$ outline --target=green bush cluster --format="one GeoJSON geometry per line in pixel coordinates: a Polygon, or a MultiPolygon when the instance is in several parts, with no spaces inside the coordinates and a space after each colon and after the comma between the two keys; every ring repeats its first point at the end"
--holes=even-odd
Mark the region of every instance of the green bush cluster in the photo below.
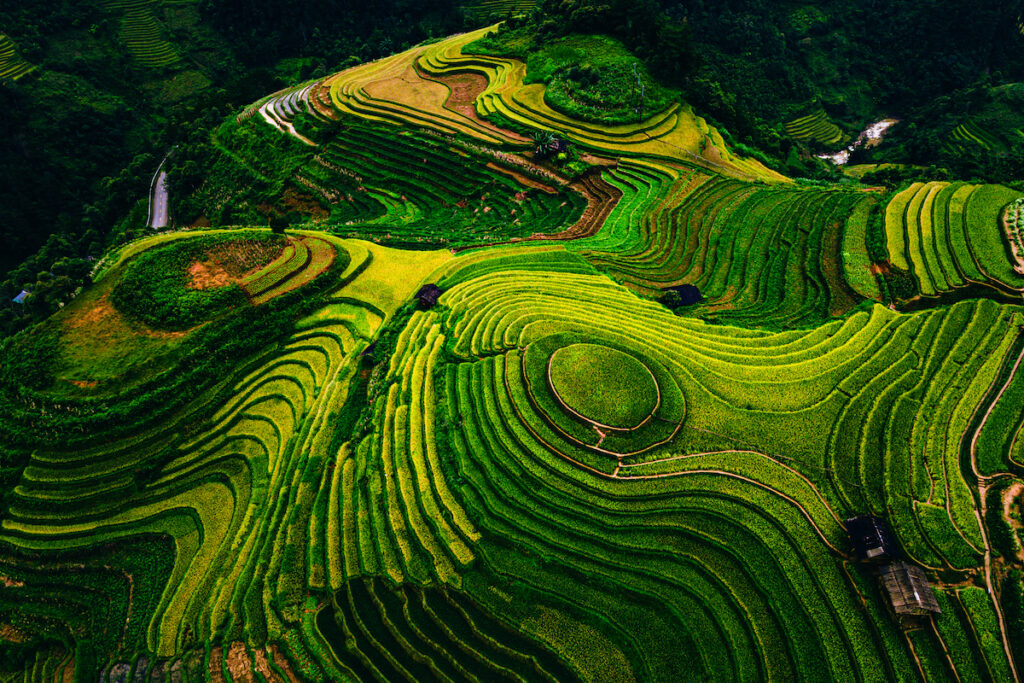
{"type": "Polygon", "coordinates": [[[242,288],[237,282],[209,289],[196,289],[190,286],[189,266],[203,258],[204,254],[226,239],[215,237],[201,237],[196,239],[180,240],[145,251],[132,260],[112,294],[112,301],[120,311],[154,329],[167,330],[186,330],[249,302],[242,288]]]}

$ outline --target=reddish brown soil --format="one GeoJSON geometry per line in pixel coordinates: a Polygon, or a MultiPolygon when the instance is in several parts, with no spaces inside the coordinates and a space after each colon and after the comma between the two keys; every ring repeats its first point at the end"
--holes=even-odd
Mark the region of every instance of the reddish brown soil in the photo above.
{"type": "Polygon", "coordinates": [[[256,678],[252,671],[251,664],[248,654],[245,648],[245,644],[241,642],[234,642],[230,646],[226,661],[228,671],[233,681],[237,683],[247,683],[254,682],[256,678]]]}
{"type": "Polygon", "coordinates": [[[281,203],[287,211],[293,210],[303,214],[311,216],[316,220],[323,220],[329,216],[329,212],[310,194],[298,190],[294,188],[289,187],[284,192],[281,199],[281,203]]]}
{"type": "Polygon", "coordinates": [[[870,266],[870,270],[873,275],[885,274],[891,272],[888,262],[878,263],[880,264],[872,263],[870,266]]]}
{"type": "Polygon", "coordinates": [[[211,289],[225,286],[231,282],[232,278],[227,271],[221,264],[214,262],[201,261],[193,263],[188,270],[190,278],[189,288],[199,290],[211,289]]]}
{"type": "Polygon", "coordinates": [[[528,187],[540,190],[549,194],[553,194],[557,193],[557,189],[526,175],[492,162],[488,162],[487,168],[504,174],[514,178],[521,184],[528,187]]]}
{"type": "Polygon", "coordinates": [[[5,575],[0,575],[0,583],[5,587],[18,587],[25,586],[23,582],[9,577],[5,575]]]}
{"type": "Polygon", "coordinates": [[[238,241],[218,246],[215,250],[207,252],[202,259],[193,263],[188,269],[190,280],[188,286],[193,289],[202,290],[222,287],[233,282],[238,282],[271,262],[283,253],[284,245],[260,242],[238,241]]]}
{"type": "Polygon", "coordinates": [[[253,649],[253,661],[255,670],[261,674],[268,683],[276,683],[281,680],[279,676],[272,671],[269,664],[266,651],[262,649],[253,649]]]}
{"type": "Polygon", "coordinates": [[[479,95],[487,88],[488,82],[487,78],[481,74],[470,72],[461,72],[442,75],[428,74],[417,69],[417,73],[422,78],[444,84],[449,88],[450,94],[443,105],[447,109],[463,116],[490,130],[499,131],[505,135],[519,142],[530,143],[530,139],[514,132],[500,128],[478,116],[474,103],[479,95]]]}
{"type": "Polygon", "coordinates": [[[588,164],[609,167],[617,166],[618,162],[616,159],[594,155],[589,153],[582,153],[580,156],[580,160],[588,164]]]}
{"type": "Polygon", "coordinates": [[[176,332],[153,330],[140,324],[130,322],[118,311],[114,307],[109,299],[109,294],[104,294],[88,311],[66,318],[63,325],[69,330],[88,330],[93,337],[102,337],[104,329],[111,330],[130,328],[133,333],[140,334],[148,337],[169,339],[184,336],[187,332],[182,331],[176,332]]]}
{"type": "Polygon", "coordinates": [[[29,637],[27,635],[15,626],[8,624],[0,625],[0,641],[14,643],[18,643],[26,641],[29,637]]]}
{"type": "Polygon", "coordinates": [[[222,671],[222,650],[219,646],[211,649],[209,661],[209,671],[211,683],[225,683],[222,671]]]}
{"type": "Polygon", "coordinates": [[[596,172],[590,172],[573,181],[570,185],[574,190],[586,197],[588,204],[586,209],[576,223],[561,233],[551,237],[565,239],[572,239],[594,235],[599,231],[610,213],[621,199],[622,193],[619,189],[608,183],[596,172]]]}

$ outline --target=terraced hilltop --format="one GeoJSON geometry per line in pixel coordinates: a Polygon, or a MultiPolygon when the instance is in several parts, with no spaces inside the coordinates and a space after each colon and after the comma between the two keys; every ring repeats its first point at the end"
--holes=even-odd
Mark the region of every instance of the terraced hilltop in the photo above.
{"type": "MultiPolygon", "coordinates": [[[[939,181],[883,188],[797,182],[730,148],[721,132],[681,101],[617,124],[578,118],[556,108],[522,61],[473,48],[493,27],[430,43],[266,96],[225,121],[211,140],[220,155],[194,199],[221,228],[184,227],[127,244],[95,265],[93,283],[50,319],[4,343],[0,372],[0,473],[6,486],[0,529],[0,626],[9,681],[725,681],[1013,681],[1024,664],[1024,586],[1020,508],[1024,482],[1024,268],[1020,259],[1020,192],[1001,185],[939,181]],[[849,520],[867,514],[885,521],[897,557],[922,571],[942,613],[900,614],[877,569],[851,547],[849,520]],[[254,200],[253,187],[275,196],[273,203],[254,200]]],[[[819,112],[794,123],[792,134],[833,142],[840,131],[819,112]]],[[[144,5],[124,2],[125,21],[144,5]]]]}

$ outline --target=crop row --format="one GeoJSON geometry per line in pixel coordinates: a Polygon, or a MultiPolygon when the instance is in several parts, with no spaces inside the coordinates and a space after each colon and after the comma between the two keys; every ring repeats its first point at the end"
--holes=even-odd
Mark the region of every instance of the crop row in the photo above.
{"type": "Polygon", "coordinates": [[[143,65],[155,68],[170,66],[180,61],[180,57],[175,49],[161,34],[161,26],[149,5],[130,8],[126,7],[121,23],[120,37],[133,57],[143,65]]]}
{"type": "Polygon", "coordinates": [[[692,320],[681,320],[631,298],[623,289],[586,276],[552,274],[523,287],[527,273],[516,273],[515,281],[496,274],[461,283],[445,296],[456,334],[455,351],[468,357],[522,347],[562,327],[613,336],[627,347],[651,353],[677,374],[690,408],[687,424],[716,433],[735,433],[737,439],[805,462],[806,472],[845,513],[865,509],[897,511],[910,548],[928,564],[967,567],[976,562],[980,541],[971,494],[959,472],[959,442],[972,412],[992,382],[1017,332],[1013,310],[988,302],[962,303],[948,310],[900,318],[879,307],[818,330],[750,338],[734,328],[707,328],[692,320]],[[921,535],[913,519],[930,515],[928,538],[921,535]],[[912,441],[905,438],[909,424],[914,427],[912,441]],[[935,481],[919,478],[928,471],[935,481]]]}
{"type": "Polygon", "coordinates": [[[983,285],[1005,294],[1018,295],[1024,288],[1024,276],[1015,271],[1007,253],[1008,249],[999,220],[1003,208],[1020,194],[1004,186],[938,182],[917,182],[894,195],[885,209],[885,227],[887,246],[892,266],[913,273],[923,296],[934,296],[972,285],[983,285]]]}
{"type": "MultiPolygon", "coordinates": [[[[1020,316],[1011,308],[983,300],[903,317],[879,307],[812,331],[765,334],[677,319],[630,296],[624,289],[592,276],[550,273],[542,279],[521,271],[514,274],[489,273],[461,282],[444,296],[456,354],[468,361],[447,372],[449,412],[459,415],[460,449],[466,458],[462,476],[473,482],[470,508],[491,517],[499,508],[486,489],[521,485],[530,492],[519,494],[548,525],[556,516],[538,502],[539,486],[564,487],[563,478],[586,480],[585,502],[565,500],[560,504],[573,511],[571,529],[538,533],[545,558],[566,550],[558,539],[578,539],[583,511],[599,509],[598,491],[626,477],[649,498],[659,486],[697,485],[706,493],[734,481],[775,497],[770,509],[792,508],[804,521],[785,528],[807,528],[817,546],[842,547],[841,533],[835,534],[836,517],[869,510],[889,518],[909,555],[926,566],[969,569],[980,564],[982,543],[973,496],[960,470],[960,445],[972,416],[999,375],[1016,337],[1020,316]],[[677,376],[689,407],[678,448],[686,448],[689,431],[727,435],[745,451],[748,464],[727,452],[682,458],[673,446],[611,470],[550,429],[524,393],[517,350],[561,330],[613,341],[658,359],[677,376]],[[546,457],[547,471],[530,485],[522,483],[524,462],[546,457]],[[490,453],[501,471],[485,477],[480,453],[490,453]]],[[[509,511],[495,529],[506,538],[523,522],[509,511]]],[[[619,510],[627,509],[641,529],[635,510],[621,502],[625,489],[614,489],[619,510]]],[[[600,535],[607,549],[610,526],[602,523],[600,535]]],[[[525,544],[520,527],[513,538],[525,544]]],[[[601,573],[590,564],[583,574],[601,573]]]]}
{"type": "Polygon", "coordinates": [[[488,85],[475,100],[477,112],[483,117],[498,114],[531,129],[552,131],[584,146],[625,156],[642,156],[672,160],[683,158],[728,174],[746,178],[778,181],[782,178],[752,159],[740,159],[731,153],[718,131],[712,128],[688,106],[674,105],[638,123],[608,125],[590,124],[571,118],[552,109],[545,100],[543,84],[525,85],[526,63],[511,59],[463,53],[463,48],[493,29],[485,28],[427,46],[417,58],[417,66],[427,73],[439,75],[469,71],[481,74],[488,79],[488,85]]]}
{"type": "Polygon", "coordinates": [[[0,33],[0,79],[6,79],[17,80],[35,69],[35,66],[30,64],[21,57],[17,50],[15,43],[6,35],[0,33]]]}
{"type": "MultiPolygon", "coordinates": [[[[383,318],[351,299],[334,303],[302,321],[293,336],[241,364],[236,373],[205,394],[196,396],[188,408],[168,423],[101,446],[65,451],[39,450],[25,471],[4,521],[3,539],[17,547],[53,553],[56,549],[91,548],[138,535],[166,534],[173,544],[173,559],[152,603],[144,603],[137,573],[133,596],[118,598],[141,623],[141,647],[153,655],[173,656],[197,643],[226,642],[242,640],[262,645],[282,638],[285,622],[299,619],[306,585],[325,586],[329,576],[327,548],[338,543],[327,535],[329,514],[318,493],[323,472],[330,472],[336,454],[330,451],[333,415],[344,401],[357,365],[352,360],[364,347],[383,318]],[[231,396],[212,413],[205,405],[215,395],[231,396]]],[[[342,281],[358,279],[370,260],[355,243],[345,243],[353,255],[342,281]]],[[[281,668],[258,646],[246,651],[254,663],[285,678],[281,668]]],[[[308,245],[309,260],[316,264],[321,242],[332,259],[335,252],[326,239],[308,237],[294,242],[308,245]]],[[[273,287],[293,287],[294,277],[285,282],[275,279],[273,287]]],[[[133,667],[146,671],[146,663],[122,666],[126,676],[133,667]]],[[[303,649],[288,649],[289,656],[300,661],[303,649]]]]}
{"type": "Polygon", "coordinates": [[[573,192],[546,192],[522,185],[514,178],[488,165],[487,160],[469,154],[431,137],[394,134],[383,128],[349,127],[301,172],[304,176],[337,194],[338,201],[332,203],[332,220],[346,224],[375,224],[377,233],[386,232],[394,237],[438,239],[440,226],[449,226],[440,233],[456,234],[456,242],[502,237],[524,237],[537,232],[555,232],[575,221],[583,210],[584,199],[573,192]]]}
{"type": "Polygon", "coordinates": [[[1024,130],[1011,128],[1003,129],[988,130],[974,121],[968,120],[952,129],[941,145],[950,153],[965,148],[969,149],[980,147],[987,152],[1000,153],[1005,153],[1024,141],[1024,130]]]}
{"type": "Polygon", "coordinates": [[[842,130],[831,121],[821,105],[812,113],[795,119],[786,123],[785,128],[787,135],[799,140],[812,140],[825,145],[833,145],[841,141],[843,135],[842,130]]]}
{"type": "MultiPolygon", "coordinates": [[[[426,128],[449,134],[463,134],[487,144],[504,145],[522,145],[522,139],[504,132],[475,117],[467,115],[447,106],[450,90],[445,84],[422,77],[417,67],[419,58],[434,46],[419,46],[391,56],[346,70],[324,80],[323,84],[329,91],[332,105],[341,116],[357,117],[366,121],[418,128],[426,128]]],[[[463,42],[461,35],[441,43],[463,42]]]]}
{"type": "MultiPolygon", "coordinates": [[[[681,646],[696,649],[689,661],[718,676],[790,676],[824,660],[836,674],[863,666],[845,658],[839,633],[822,638],[825,630],[848,627],[857,633],[857,614],[850,604],[829,615],[844,599],[842,591],[823,596],[822,579],[807,572],[810,565],[827,577],[831,563],[822,556],[797,560],[805,551],[817,554],[820,543],[796,509],[761,489],[712,475],[637,481],[598,480],[533,437],[504,386],[501,357],[464,365],[448,374],[450,413],[461,415],[460,462],[470,504],[482,518],[481,525],[571,573],[578,573],[616,593],[658,596],[662,618],[674,623],[672,637],[651,628],[652,637],[636,645],[656,680],[673,674],[671,653],[681,646]],[[761,514],[789,521],[777,527],[761,514]],[[688,647],[679,641],[684,636],[692,640],[688,647]]],[[[577,590],[560,597],[572,604],[577,590]]]]}
{"type": "Polygon", "coordinates": [[[653,292],[668,285],[695,284],[709,303],[703,313],[716,319],[746,325],[800,326],[846,312],[861,298],[851,289],[841,268],[842,224],[860,198],[851,193],[817,190],[761,189],[724,178],[685,173],[675,178],[634,173],[628,176],[620,169],[609,180],[622,178],[624,197],[605,223],[605,228],[593,238],[573,243],[570,248],[581,250],[589,260],[642,291],[653,292]]]}

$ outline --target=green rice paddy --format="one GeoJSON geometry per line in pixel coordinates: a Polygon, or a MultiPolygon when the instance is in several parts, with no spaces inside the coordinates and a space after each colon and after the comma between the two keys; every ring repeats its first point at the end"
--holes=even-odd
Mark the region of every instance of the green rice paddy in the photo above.
{"type": "MultiPolygon", "coordinates": [[[[1014,680],[1022,662],[1012,626],[1019,594],[1020,529],[992,503],[1024,477],[1024,277],[1015,271],[999,220],[1020,195],[1010,187],[943,181],[908,185],[887,196],[868,189],[800,185],[729,149],[721,135],[685,103],[674,102],[634,123],[602,124],[571,117],[546,104],[544,83],[525,84],[526,64],[511,57],[464,52],[487,29],[432,43],[268,96],[238,114],[219,163],[243,166],[259,179],[275,160],[251,141],[277,134],[292,166],[280,181],[279,206],[304,207],[306,222],[278,237],[246,227],[172,232],[132,243],[98,264],[94,283],[51,319],[4,344],[0,368],[0,472],[6,487],[0,530],[0,627],[18,659],[3,680],[200,681],[819,681],[1014,680]],[[875,575],[851,550],[844,520],[867,512],[886,519],[906,560],[924,569],[943,613],[900,621],[875,575]],[[554,131],[586,167],[580,175],[535,157],[529,132],[554,131]],[[704,301],[672,310],[659,302],[667,287],[698,286],[704,301]],[[186,297],[219,290],[234,294],[205,307],[186,297]],[[186,304],[189,324],[159,325],[186,304]],[[415,300],[427,283],[441,289],[436,302],[415,300]]],[[[206,187],[219,202],[244,188],[206,187]]]]}

